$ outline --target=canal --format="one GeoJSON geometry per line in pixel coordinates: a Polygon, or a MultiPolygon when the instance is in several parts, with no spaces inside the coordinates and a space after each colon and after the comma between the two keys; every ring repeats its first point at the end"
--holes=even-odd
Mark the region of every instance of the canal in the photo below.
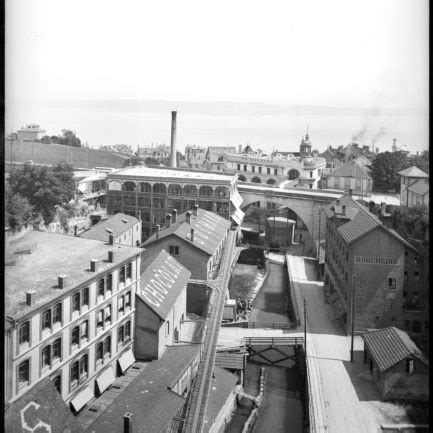
{"type": "MultiPolygon", "coordinates": [[[[259,391],[259,373],[261,367],[265,367],[266,376],[263,402],[259,411],[259,415],[251,431],[256,433],[269,432],[277,433],[281,432],[300,433],[304,432],[304,420],[303,401],[305,389],[303,375],[300,366],[293,360],[294,351],[292,347],[280,348],[278,350],[287,351],[288,356],[293,358],[271,365],[282,355],[278,351],[269,350],[265,355],[271,362],[262,361],[259,357],[249,357],[244,377],[244,392],[256,396],[259,391]]],[[[291,306],[289,292],[287,268],[282,259],[282,264],[267,262],[265,275],[261,270],[263,265],[256,263],[237,263],[231,283],[229,287],[231,298],[240,299],[254,299],[252,308],[248,321],[258,324],[273,323],[286,323],[291,322],[291,306]]],[[[236,411],[225,432],[232,433],[241,433],[250,413],[255,406],[250,400],[240,397],[236,411]]]]}

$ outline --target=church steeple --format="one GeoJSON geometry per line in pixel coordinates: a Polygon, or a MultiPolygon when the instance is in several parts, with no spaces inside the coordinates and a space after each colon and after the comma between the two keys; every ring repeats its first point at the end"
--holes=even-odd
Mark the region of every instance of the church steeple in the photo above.
{"type": "Polygon", "coordinates": [[[301,157],[310,156],[311,152],[311,149],[312,145],[309,137],[308,126],[307,127],[305,138],[303,137],[301,141],[300,147],[300,151],[301,157]]]}

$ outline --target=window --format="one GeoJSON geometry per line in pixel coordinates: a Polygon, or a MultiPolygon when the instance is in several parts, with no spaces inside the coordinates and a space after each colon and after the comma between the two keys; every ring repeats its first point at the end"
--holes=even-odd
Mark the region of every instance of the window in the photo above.
{"type": "Polygon", "coordinates": [[[237,164],[237,170],[240,171],[241,169],[241,165],[239,164],[237,164]]]}
{"type": "Polygon", "coordinates": [[[131,322],[129,321],[125,323],[125,342],[129,340],[130,340],[131,336],[131,322]]]}
{"type": "Polygon", "coordinates": [[[405,260],[404,258],[405,263],[407,263],[409,258],[409,254],[408,251],[406,251],[404,252],[404,256],[405,260]]]}
{"type": "Polygon", "coordinates": [[[314,177],[313,176],[313,171],[310,171],[310,178],[314,177]]]}
{"type": "Polygon", "coordinates": [[[416,271],[415,273],[414,271],[414,281],[417,283],[421,282],[420,281],[420,272],[416,271]]]}
{"type": "Polygon", "coordinates": [[[104,278],[103,278],[98,281],[98,297],[104,297],[105,293],[105,282],[104,278]]]}
{"type": "Polygon", "coordinates": [[[79,337],[79,327],[77,326],[72,329],[71,338],[71,345],[79,345],[80,338],[79,337]]]}
{"type": "Polygon", "coordinates": [[[412,375],[414,372],[414,360],[412,359],[406,359],[406,373],[410,375],[412,375]]]}
{"type": "Polygon", "coordinates": [[[313,185],[311,183],[309,186],[309,189],[312,189],[313,187],[313,185]]]}
{"type": "Polygon", "coordinates": [[[80,368],[80,378],[84,377],[83,376],[87,377],[88,369],[88,357],[86,353],[81,359],[79,364],[80,368]]]}
{"type": "Polygon", "coordinates": [[[51,329],[51,309],[47,309],[49,310],[45,310],[42,314],[42,328],[43,332],[45,329],[51,329]]]}
{"type": "Polygon", "coordinates": [[[78,385],[86,380],[88,375],[88,357],[86,353],[78,360],[72,363],[70,369],[70,388],[71,390],[78,386],[78,385]]]}
{"type": "Polygon", "coordinates": [[[126,269],[126,278],[128,279],[132,278],[132,263],[128,263],[126,269]]]}
{"type": "Polygon", "coordinates": [[[61,394],[61,374],[57,374],[52,380],[54,386],[59,394],[61,394]]]}
{"type": "Polygon", "coordinates": [[[122,346],[124,342],[124,327],[122,326],[121,325],[118,329],[118,346],[122,346]]]}
{"type": "Polygon", "coordinates": [[[169,336],[170,334],[170,323],[168,320],[166,323],[166,336],[169,336]]]}
{"type": "Polygon", "coordinates": [[[110,273],[108,276],[107,274],[106,281],[106,291],[108,292],[112,292],[112,276],[110,273]]]}
{"type": "Polygon", "coordinates": [[[99,342],[96,346],[96,363],[102,362],[103,360],[103,351],[104,347],[103,342],[99,342]]]}
{"type": "Polygon", "coordinates": [[[105,323],[111,323],[111,305],[109,305],[105,307],[105,323]]]}
{"type": "Polygon", "coordinates": [[[247,170],[247,165],[244,165],[244,172],[248,171],[247,170]]]}
{"type": "Polygon", "coordinates": [[[419,264],[420,262],[420,257],[416,256],[414,256],[414,264],[419,264]]]}
{"type": "Polygon", "coordinates": [[[174,256],[178,256],[179,254],[179,247],[177,246],[171,246],[170,245],[169,250],[170,255],[174,256]]]}
{"type": "Polygon", "coordinates": [[[53,307],[53,324],[60,323],[62,322],[62,304],[60,303],[53,307]]]}
{"type": "Polygon", "coordinates": [[[62,355],[62,348],[61,343],[62,345],[62,341],[59,337],[59,339],[55,340],[52,346],[52,359],[54,360],[61,359],[62,355]]]}
{"type": "Polygon", "coordinates": [[[83,289],[82,294],[82,307],[86,306],[87,308],[89,305],[89,288],[87,287],[83,289]]]}
{"type": "Polygon", "coordinates": [[[96,323],[97,331],[101,329],[103,329],[104,323],[104,312],[105,311],[101,310],[97,313],[96,318],[96,323]]]}
{"type": "Polygon", "coordinates": [[[408,272],[406,271],[404,271],[404,282],[407,283],[408,281],[408,272]]]}
{"type": "Polygon", "coordinates": [[[391,289],[396,289],[396,278],[388,278],[388,288],[391,289]]]}
{"type": "Polygon", "coordinates": [[[262,167],[258,167],[258,171],[260,175],[262,172],[262,167]]]}
{"type": "Polygon", "coordinates": [[[19,344],[30,343],[29,337],[30,335],[30,322],[28,321],[24,323],[19,327],[19,344]]]}
{"type": "Polygon", "coordinates": [[[41,362],[42,368],[45,368],[50,366],[51,362],[51,346],[46,346],[42,351],[42,358],[41,362]]]}
{"type": "Polygon", "coordinates": [[[78,311],[80,311],[80,292],[74,294],[72,298],[72,310],[73,312],[78,311]]]}
{"type": "Polygon", "coordinates": [[[124,344],[128,343],[131,338],[131,325],[130,321],[128,321],[118,327],[118,338],[117,343],[119,348],[121,348],[124,344]]]}
{"type": "Polygon", "coordinates": [[[121,313],[124,311],[124,296],[120,296],[118,299],[118,312],[121,313]]]}
{"type": "Polygon", "coordinates": [[[87,340],[88,338],[88,321],[84,321],[80,326],[80,340],[87,340]]]}
{"type": "Polygon", "coordinates": [[[120,283],[124,283],[125,281],[125,267],[122,267],[120,270],[119,277],[119,281],[120,283]]]}
{"type": "Polygon", "coordinates": [[[267,174],[270,175],[271,169],[269,168],[267,168],[267,174]]]}
{"type": "Polygon", "coordinates": [[[27,359],[19,364],[18,371],[18,384],[19,388],[21,388],[29,385],[29,379],[30,363],[29,359],[27,359]]]}
{"type": "Polygon", "coordinates": [[[125,308],[130,308],[131,306],[131,292],[129,292],[125,294],[125,308]]]}
{"type": "Polygon", "coordinates": [[[252,172],[255,173],[255,166],[252,166],[252,172]]]}
{"type": "Polygon", "coordinates": [[[81,343],[87,341],[89,336],[88,327],[88,320],[87,320],[76,326],[72,329],[71,336],[71,346],[80,346],[81,343]]]}
{"type": "Polygon", "coordinates": [[[277,175],[278,173],[278,169],[275,168],[274,171],[274,175],[277,175]]]}
{"type": "Polygon", "coordinates": [[[104,358],[108,356],[108,357],[111,356],[111,336],[108,336],[104,341],[104,358]]]}

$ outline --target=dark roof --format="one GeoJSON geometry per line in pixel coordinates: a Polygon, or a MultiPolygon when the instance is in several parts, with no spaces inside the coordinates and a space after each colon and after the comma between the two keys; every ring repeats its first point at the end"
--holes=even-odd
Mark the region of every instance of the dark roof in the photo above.
{"type": "Polygon", "coordinates": [[[425,364],[429,365],[428,361],[421,352],[416,345],[410,338],[407,333],[394,327],[375,330],[362,334],[362,337],[379,369],[383,372],[390,368],[399,362],[409,357],[415,357],[425,364]]]}
{"type": "Polygon", "coordinates": [[[244,368],[244,359],[247,352],[227,352],[217,351],[215,358],[215,364],[221,368],[241,370],[244,368]]]}
{"type": "Polygon", "coordinates": [[[328,218],[335,216],[345,222],[338,226],[337,230],[348,244],[352,243],[363,236],[378,228],[385,231],[407,247],[420,253],[418,250],[394,230],[387,227],[372,213],[368,211],[365,207],[356,201],[350,195],[346,194],[336,200],[323,207],[323,211],[328,218]],[[342,205],[346,206],[345,215],[341,215],[342,205]]]}
{"type": "Polygon", "coordinates": [[[106,242],[59,234],[35,231],[31,231],[17,240],[10,243],[6,250],[6,257],[16,256],[20,261],[13,266],[5,266],[5,312],[16,319],[64,295],[78,286],[96,278],[100,275],[118,267],[120,263],[139,255],[141,250],[136,247],[124,245],[110,245],[106,242]],[[36,290],[36,299],[34,306],[27,306],[25,293],[30,290],[36,290]],[[58,287],[58,275],[67,275],[66,288],[61,291],[58,287]],[[99,266],[96,272],[90,272],[90,259],[99,259],[99,266]],[[111,249],[115,251],[115,263],[108,262],[108,253],[111,249]]]}
{"type": "Polygon", "coordinates": [[[139,220],[132,216],[121,213],[117,213],[109,218],[100,222],[92,227],[88,230],[78,235],[83,238],[99,240],[104,241],[108,241],[109,234],[107,231],[107,229],[111,230],[115,237],[117,237],[125,232],[139,222],[139,220]]]}
{"type": "Polygon", "coordinates": [[[363,167],[353,161],[349,161],[337,168],[328,174],[328,176],[343,177],[351,177],[365,179],[371,179],[371,178],[363,167]]]}
{"type": "Polygon", "coordinates": [[[140,285],[137,291],[137,296],[144,302],[161,318],[165,320],[182,290],[186,290],[186,285],[192,273],[184,267],[164,250],[163,250],[150,262],[141,276],[140,285]],[[160,294],[159,299],[152,294],[155,290],[160,294]],[[161,291],[161,285],[167,293],[161,291]]]}
{"type": "MultiPolygon", "coordinates": [[[[170,227],[165,228],[160,230],[159,239],[164,238],[172,234],[191,243],[191,228],[194,228],[194,238],[193,245],[210,255],[213,255],[221,241],[224,237],[231,224],[228,220],[212,212],[198,208],[196,217],[191,212],[190,223],[186,223],[186,212],[178,215],[176,223],[171,223],[170,227]]],[[[145,246],[158,241],[155,233],[142,245],[145,246]]]]}
{"type": "Polygon", "coordinates": [[[180,345],[168,347],[161,359],[153,361],[136,377],[101,415],[88,427],[86,431],[98,433],[118,433],[123,431],[123,415],[127,412],[132,413],[132,423],[135,432],[161,432],[172,423],[173,418],[183,406],[185,399],[169,389],[175,385],[200,350],[200,345],[180,345]]]}
{"type": "Polygon", "coordinates": [[[205,422],[203,424],[203,433],[208,432],[212,426],[215,420],[235,387],[238,380],[237,376],[215,365],[213,372],[213,376],[211,380],[211,384],[205,417],[205,422]]]}
{"type": "Polygon", "coordinates": [[[50,432],[67,433],[65,432],[74,433],[83,431],[77,422],[74,416],[55,388],[53,383],[49,378],[45,378],[28,391],[21,397],[9,406],[5,413],[5,431],[9,433],[21,433],[25,431],[33,431],[24,429],[23,421],[23,417],[28,426],[34,427],[39,423],[40,427],[36,431],[49,431],[40,423],[44,423],[50,427],[50,432]],[[26,411],[22,412],[26,407],[26,411]]]}
{"type": "Polygon", "coordinates": [[[399,175],[407,177],[428,178],[429,176],[428,174],[421,170],[418,167],[414,166],[413,166],[398,172],[398,176],[399,175]]]}

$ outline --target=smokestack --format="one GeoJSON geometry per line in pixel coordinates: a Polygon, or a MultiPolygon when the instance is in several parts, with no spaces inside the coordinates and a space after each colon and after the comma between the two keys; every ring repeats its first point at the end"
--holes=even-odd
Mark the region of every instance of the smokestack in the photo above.
{"type": "Polygon", "coordinates": [[[165,218],[166,220],[166,225],[167,229],[169,226],[170,228],[171,222],[172,215],[171,214],[167,214],[165,218]]]}
{"type": "Polygon", "coordinates": [[[189,211],[187,211],[185,215],[186,215],[186,221],[189,225],[191,222],[191,212],[189,211]]]}
{"type": "Polygon", "coordinates": [[[194,242],[194,230],[195,229],[191,228],[191,242],[194,242]]]}
{"type": "Polygon", "coordinates": [[[132,433],[132,413],[131,413],[128,412],[123,415],[124,425],[123,432],[126,433],[132,433]]]}
{"type": "Polygon", "coordinates": [[[397,139],[395,138],[393,138],[393,143],[392,148],[393,152],[396,152],[397,150],[397,139]]]}
{"type": "Polygon", "coordinates": [[[172,117],[171,132],[171,144],[170,163],[170,167],[172,168],[176,168],[176,117],[177,113],[176,111],[172,111],[171,113],[172,117]]]}
{"type": "Polygon", "coordinates": [[[198,215],[198,209],[199,207],[196,203],[193,208],[193,215],[196,216],[198,215]]]}
{"type": "Polygon", "coordinates": [[[160,224],[156,225],[156,239],[159,239],[160,229],[160,225],[158,225],[160,224]]]}
{"type": "Polygon", "coordinates": [[[176,223],[177,219],[177,211],[178,210],[174,209],[172,211],[172,222],[175,223],[176,223]]]}

